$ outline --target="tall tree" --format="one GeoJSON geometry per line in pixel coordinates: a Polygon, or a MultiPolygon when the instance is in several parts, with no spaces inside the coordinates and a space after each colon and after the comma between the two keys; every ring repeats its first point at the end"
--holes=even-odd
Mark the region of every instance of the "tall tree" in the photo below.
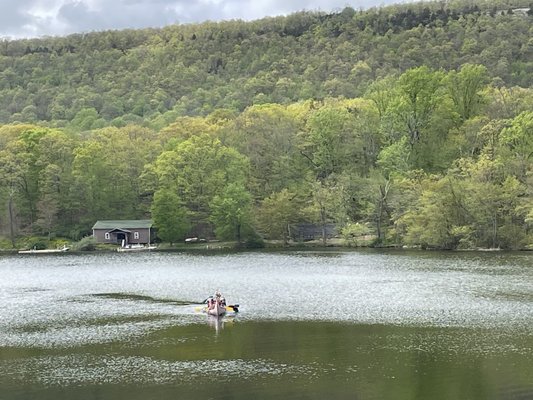
{"type": "Polygon", "coordinates": [[[440,99],[438,94],[443,76],[442,73],[433,71],[426,66],[410,69],[401,75],[398,82],[399,96],[396,105],[396,113],[399,119],[403,122],[404,128],[408,134],[409,142],[413,148],[419,142],[425,130],[429,125],[431,118],[440,99]]]}
{"type": "Polygon", "coordinates": [[[190,224],[187,216],[187,212],[179,198],[173,191],[166,189],[160,189],[155,194],[151,209],[151,213],[154,224],[157,230],[157,236],[162,240],[171,244],[184,240],[190,228],[190,224]]]}
{"type": "Polygon", "coordinates": [[[273,194],[263,200],[256,212],[256,217],[260,231],[268,238],[273,239],[281,239],[285,245],[290,241],[290,225],[301,220],[301,208],[303,204],[301,200],[292,192],[287,189],[284,189],[279,192],[273,194]]]}
{"type": "Polygon", "coordinates": [[[57,221],[58,215],[60,209],[61,193],[61,168],[55,164],[48,164],[43,170],[41,174],[40,191],[40,199],[37,204],[38,216],[39,216],[36,222],[43,232],[47,234],[49,240],[50,240],[57,221]]]}
{"type": "Polygon", "coordinates": [[[210,203],[216,195],[222,193],[225,187],[230,183],[245,184],[249,171],[249,160],[232,148],[224,146],[219,140],[207,134],[198,136],[193,136],[187,140],[177,144],[172,150],[164,151],[156,160],[154,170],[158,177],[158,187],[170,190],[177,194],[191,214],[192,223],[207,222],[211,210],[210,203]]]}
{"type": "Polygon", "coordinates": [[[533,112],[530,111],[521,113],[510,121],[510,125],[502,130],[499,140],[502,147],[502,156],[506,158],[507,162],[515,168],[511,171],[524,183],[528,175],[533,172],[533,112]]]}
{"type": "Polygon", "coordinates": [[[4,150],[0,152],[0,183],[2,193],[7,202],[7,217],[9,225],[9,236],[13,248],[15,248],[15,241],[19,226],[17,222],[17,201],[24,187],[24,175],[23,166],[16,160],[13,154],[8,151],[4,150]]]}
{"type": "Polygon", "coordinates": [[[210,204],[211,210],[210,220],[214,223],[216,236],[221,239],[237,240],[240,244],[246,229],[251,229],[251,214],[252,198],[249,192],[240,184],[230,183],[221,194],[216,194],[210,204]]]}
{"type": "Polygon", "coordinates": [[[251,166],[251,186],[255,196],[263,198],[297,182],[304,173],[305,163],[299,152],[299,143],[301,139],[298,135],[302,128],[302,122],[295,112],[281,105],[273,104],[266,104],[248,108],[234,120],[222,131],[224,143],[233,147],[249,158],[251,166]]]}
{"type": "Polygon", "coordinates": [[[450,71],[447,75],[444,80],[447,90],[453,102],[455,111],[458,115],[461,123],[476,115],[479,111],[485,100],[482,91],[488,82],[488,72],[486,67],[482,65],[463,64],[458,72],[454,71],[450,71]]]}

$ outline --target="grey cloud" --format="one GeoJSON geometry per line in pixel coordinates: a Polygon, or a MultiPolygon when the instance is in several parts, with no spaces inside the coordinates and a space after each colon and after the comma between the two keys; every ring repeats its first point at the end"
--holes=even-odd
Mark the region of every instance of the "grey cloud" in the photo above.
{"type": "Polygon", "coordinates": [[[113,29],[159,27],[174,23],[189,23],[210,20],[215,21],[231,19],[241,19],[248,20],[305,10],[312,11],[317,10],[328,11],[341,9],[348,5],[354,8],[367,8],[377,4],[391,3],[395,0],[357,0],[350,4],[345,0],[146,0],[58,0],[62,4],[56,16],[31,16],[27,10],[36,5],[52,7],[54,0],[0,0],[0,36],[27,36],[60,35],[77,32],[83,32],[113,29]]]}
{"type": "MultiPolygon", "coordinates": [[[[163,4],[172,5],[179,2],[180,1],[172,0],[153,0],[149,1],[145,0],[120,0],[122,1],[118,1],[118,3],[129,5],[130,4],[141,4],[146,5],[163,4]]],[[[182,1],[183,3],[187,3],[187,1],[182,1]]]]}
{"type": "Polygon", "coordinates": [[[23,26],[32,23],[32,17],[27,12],[28,8],[33,4],[33,0],[2,0],[0,3],[0,35],[4,35],[9,36],[9,35],[18,36],[23,32],[23,26]]]}
{"type": "Polygon", "coordinates": [[[58,20],[69,26],[71,32],[82,32],[98,30],[152,27],[157,27],[177,22],[178,16],[173,12],[165,7],[161,7],[161,1],[156,4],[139,1],[133,2],[114,2],[106,6],[105,9],[97,10],[92,10],[84,3],[80,1],[66,4],[61,7],[58,14],[58,20]]]}

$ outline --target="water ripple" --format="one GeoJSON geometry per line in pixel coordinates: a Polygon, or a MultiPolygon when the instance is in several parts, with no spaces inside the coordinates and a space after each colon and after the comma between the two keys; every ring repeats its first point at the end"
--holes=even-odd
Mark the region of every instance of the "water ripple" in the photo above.
{"type": "Polygon", "coordinates": [[[199,384],[214,378],[225,379],[236,378],[241,379],[253,379],[261,376],[292,375],[312,374],[312,367],[285,364],[262,359],[248,360],[239,359],[221,360],[169,361],[153,359],[149,357],[97,356],[86,354],[79,355],[35,357],[30,360],[15,360],[0,362],[0,375],[10,379],[13,384],[18,380],[23,381],[31,380],[47,386],[95,385],[110,384],[135,384],[140,385],[184,383],[192,383],[199,384]]]}

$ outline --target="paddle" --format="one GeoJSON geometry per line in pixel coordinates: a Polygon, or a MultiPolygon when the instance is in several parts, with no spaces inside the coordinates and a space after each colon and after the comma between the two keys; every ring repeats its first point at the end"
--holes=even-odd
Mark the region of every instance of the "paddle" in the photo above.
{"type": "MultiPolygon", "coordinates": [[[[226,308],[228,311],[239,312],[239,304],[234,304],[236,305],[227,305],[226,308]]],[[[208,310],[207,309],[206,307],[197,306],[199,307],[195,307],[195,311],[199,312],[208,310]]]]}
{"type": "Polygon", "coordinates": [[[236,305],[228,305],[225,307],[230,308],[235,312],[239,312],[238,308],[239,306],[239,304],[234,304],[236,305]]]}

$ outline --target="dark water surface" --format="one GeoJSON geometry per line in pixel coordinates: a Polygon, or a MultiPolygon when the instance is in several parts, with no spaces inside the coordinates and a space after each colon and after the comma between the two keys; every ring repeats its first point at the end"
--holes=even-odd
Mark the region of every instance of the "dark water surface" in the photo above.
{"type": "Polygon", "coordinates": [[[167,253],[24,256],[0,256],[0,399],[271,399],[533,399],[533,253],[446,253],[355,251],[304,251],[285,253],[266,252],[215,254],[167,253]],[[231,303],[240,303],[240,314],[218,320],[197,312],[198,304],[216,289],[222,290],[231,303]]]}

